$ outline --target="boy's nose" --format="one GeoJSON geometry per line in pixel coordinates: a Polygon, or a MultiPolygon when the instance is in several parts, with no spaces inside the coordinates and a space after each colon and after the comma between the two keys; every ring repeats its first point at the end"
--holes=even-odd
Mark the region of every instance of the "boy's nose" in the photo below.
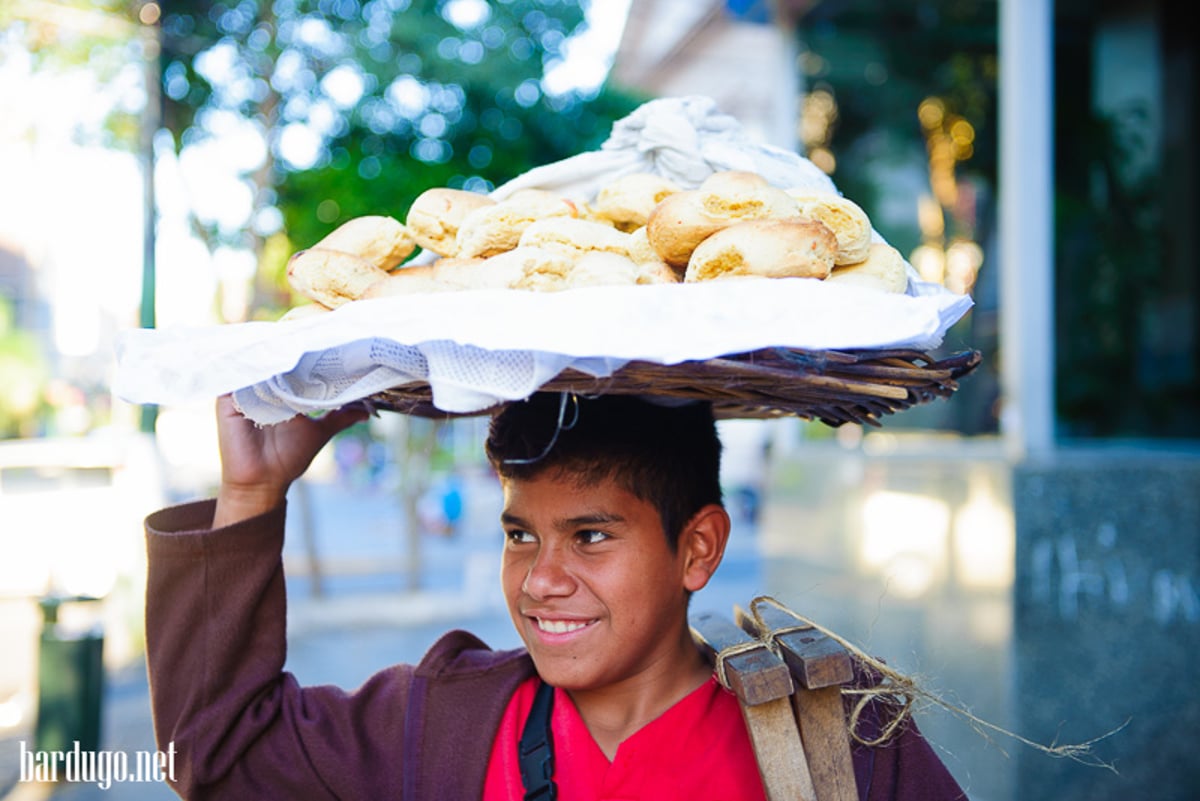
{"type": "Polygon", "coordinates": [[[573,591],[575,583],[566,565],[565,555],[556,548],[543,546],[539,551],[529,569],[522,587],[523,592],[532,598],[539,600],[549,597],[569,595],[573,591]]]}

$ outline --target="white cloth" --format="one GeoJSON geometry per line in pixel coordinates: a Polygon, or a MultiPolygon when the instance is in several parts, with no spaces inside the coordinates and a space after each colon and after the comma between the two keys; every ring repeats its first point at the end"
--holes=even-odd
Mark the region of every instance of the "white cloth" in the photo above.
{"type": "Polygon", "coordinates": [[[590,199],[607,183],[620,176],[636,172],[651,172],[667,178],[685,188],[694,188],[714,172],[729,170],[757,172],[779,187],[838,192],[831,178],[808,160],[792,152],[749,139],[735,118],[720,112],[710,97],[694,96],[651,100],[615,124],[601,148],[533,169],[498,187],[491,195],[500,200],[520,189],[535,188],[555,191],[572,198],[590,199]]]}
{"type": "Polygon", "coordinates": [[[333,312],[288,322],[258,322],[199,328],[124,331],[119,343],[116,393],[133,403],[182,403],[232,391],[243,412],[260,424],[278,422],[297,413],[332,408],[408,382],[429,382],[435,405],[449,412],[473,412],[502,401],[526,397],[567,367],[604,377],[632,359],[669,364],[771,347],[822,349],[909,347],[925,350],[938,346],[947,328],[971,306],[969,298],[944,292],[921,297],[898,295],[798,278],[719,281],[693,284],[584,288],[555,293],[486,290],[394,297],[346,304],[333,312]]]}
{"type": "MultiPolygon", "coordinates": [[[[260,424],[276,423],[301,413],[333,408],[409,382],[429,383],[435,406],[448,412],[469,413],[530,395],[568,366],[598,377],[610,375],[631,359],[670,364],[773,347],[829,349],[907,347],[926,350],[939,346],[947,329],[970,309],[971,299],[920,281],[911,270],[907,296],[805,279],[744,279],[692,284],[584,288],[554,293],[501,290],[452,292],[351,302],[330,313],[287,322],[260,322],[185,329],[140,329],[123,332],[118,341],[117,395],[133,403],[180,404],[232,391],[243,413],[260,424]]],[[[498,200],[521,188],[544,188],[587,200],[616,175],[649,170],[691,187],[718,169],[752,170],[781,186],[835,190],[831,179],[799,155],[749,141],[733,118],[717,112],[711,99],[695,97],[652,101],[617,123],[603,148],[534,169],[494,190],[498,200]]]]}

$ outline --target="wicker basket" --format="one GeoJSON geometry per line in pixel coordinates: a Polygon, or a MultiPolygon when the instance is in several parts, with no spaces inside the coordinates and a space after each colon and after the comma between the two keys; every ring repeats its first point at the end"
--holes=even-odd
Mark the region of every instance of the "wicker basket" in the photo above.
{"type": "MultiPolygon", "coordinates": [[[[878,418],[941,397],[949,397],[958,388],[957,380],[974,370],[982,358],[977,350],[965,351],[940,360],[916,350],[811,351],[775,348],[671,365],[632,361],[609,377],[597,378],[572,369],[565,370],[541,388],[546,391],[569,391],[584,395],[635,394],[711,401],[716,417],[761,419],[790,416],[819,420],[834,427],[849,422],[879,426],[878,418]]],[[[426,417],[454,417],[433,405],[429,386],[423,383],[396,387],[370,397],[378,408],[426,417]]],[[[472,414],[487,415],[494,409],[484,409],[472,414]]]]}

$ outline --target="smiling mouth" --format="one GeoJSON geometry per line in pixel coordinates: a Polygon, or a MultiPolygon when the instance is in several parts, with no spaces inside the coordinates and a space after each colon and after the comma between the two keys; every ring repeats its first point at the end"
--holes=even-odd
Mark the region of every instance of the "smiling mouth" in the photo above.
{"type": "Polygon", "coordinates": [[[554,634],[565,634],[580,630],[590,625],[594,621],[581,621],[549,620],[538,618],[534,618],[537,628],[541,631],[554,634]]]}

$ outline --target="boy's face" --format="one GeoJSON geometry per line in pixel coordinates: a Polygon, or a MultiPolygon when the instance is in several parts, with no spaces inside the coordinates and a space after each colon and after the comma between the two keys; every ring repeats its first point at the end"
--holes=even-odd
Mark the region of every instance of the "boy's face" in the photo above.
{"type": "Polygon", "coordinates": [[[502,584],[512,619],[545,682],[569,690],[598,690],[640,677],[648,678],[680,668],[679,661],[694,658],[687,629],[687,592],[702,588],[721,557],[700,561],[692,537],[685,532],[675,552],[670,549],[657,510],[608,479],[596,485],[582,485],[569,474],[552,470],[530,480],[505,480],[502,522],[507,537],[502,562],[502,584]]]}

